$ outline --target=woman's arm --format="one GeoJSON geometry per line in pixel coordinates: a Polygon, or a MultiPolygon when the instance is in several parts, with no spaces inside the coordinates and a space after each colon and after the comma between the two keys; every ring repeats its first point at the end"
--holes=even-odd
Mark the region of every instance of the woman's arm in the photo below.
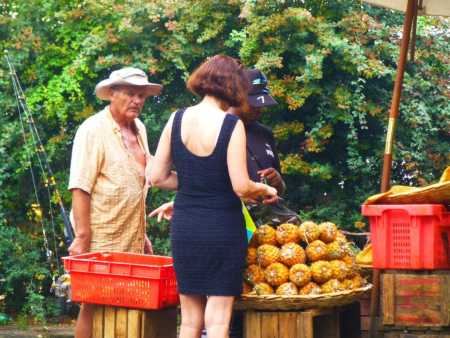
{"type": "Polygon", "coordinates": [[[172,114],[164,129],[160,138],[158,146],[151,167],[150,177],[150,181],[152,186],[167,190],[178,190],[178,180],[176,172],[171,170],[172,166],[171,147],[171,133],[173,118],[174,114],[172,114]]]}
{"type": "Polygon", "coordinates": [[[276,201],[278,197],[276,189],[268,185],[251,181],[249,177],[247,168],[246,137],[243,123],[239,120],[236,125],[231,136],[227,152],[227,162],[230,178],[234,191],[240,198],[245,199],[255,200],[263,198],[263,203],[271,203],[276,201]]]}
{"type": "Polygon", "coordinates": [[[161,223],[162,219],[169,220],[172,218],[174,209],[174,203],[175,202],[171,201],[163,204],[149,214],[148,217],[152,217],[157,216],[157,221],[161,223]]]}

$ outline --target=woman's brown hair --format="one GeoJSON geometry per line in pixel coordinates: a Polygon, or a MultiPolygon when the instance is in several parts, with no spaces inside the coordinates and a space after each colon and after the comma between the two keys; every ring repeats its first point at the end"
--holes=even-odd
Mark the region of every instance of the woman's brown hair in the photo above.
{"type": "Polygon", "coordinates": [[[248,80],[245,74],[242,66],[238,60],[228,56],[222,55],[215,55],[205,61],[192,73],[187,82],[187,88],[192,92],[202,97],[209,95],[221,100],[231,106],[241,106],[247,98],[248,86],[248,80]]]}

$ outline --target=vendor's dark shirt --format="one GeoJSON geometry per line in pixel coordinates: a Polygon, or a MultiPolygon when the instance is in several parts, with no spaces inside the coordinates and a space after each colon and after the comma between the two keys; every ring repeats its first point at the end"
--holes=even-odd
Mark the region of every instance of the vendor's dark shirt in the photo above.
{"type": "Polygon", "coordinates": [[[253,123],[245,125],[247,140],[247,160],[248,172],[251,180],[258,182],[260,181],[260,177],[257,173],[259,170],[266,169],[271,167],[280,172],[280,162],[276,150],[274,137],[272,132],[270,129],[258,122],[253,122],[253,123]]]}

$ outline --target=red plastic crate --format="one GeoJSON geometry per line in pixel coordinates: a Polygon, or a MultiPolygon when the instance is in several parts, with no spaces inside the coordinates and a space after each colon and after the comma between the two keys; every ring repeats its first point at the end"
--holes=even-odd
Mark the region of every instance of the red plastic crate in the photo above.
{"type": "Polygon", "coordinates": [[[429,204],[422,205],[362,205],[362,215],[369,217],[371,232],[371,239],[373,251],[373,264],[374,268],[395,269],[450,269],[450,214],[443,205],[429,204]]]}
{"type": "Polygon", "coordinates": [[[142,309],[158,309],[177,305],[179,301],[175,273],[173,267],[173,261],[171,257],[114,252],[95,252],[63,258],[65,271],[70,272],[72,301],[86,303],[100,304],[142,309]]]}

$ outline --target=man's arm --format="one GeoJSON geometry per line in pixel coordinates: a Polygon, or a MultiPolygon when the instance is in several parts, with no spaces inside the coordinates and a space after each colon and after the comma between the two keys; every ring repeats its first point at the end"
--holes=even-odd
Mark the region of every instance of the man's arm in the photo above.
{"type": "Polygon", "coordinates": [[[91,203],[89,194],[81,189],[76,188],[72,190],[72,207],[75,225],[75,238],[68,250],[70,255],[76,255],[88,252],[90,248],[91,235],[90,212],[91,203]]]}
{"type": "Polygon", "coordinates": [[[266,128],[267,134],[267,140],[270,145],[274,155],[274,167],[268,168],[258,171],[258,174],[263,178],[265,178],[270,185],[277,189],[279,195],[282,195],[286,189],[286,185],[282,177],[281,173],[280,162],[276,145],[274,136],[271,130],[266,128]]]}
{"type": "Polygon", "coordinates": [[[276,187],[277,190],[280,195],[284,193],[286,189],[286,185],[281,174],[281,170],[280,161],[276,144],[274,136],[272,130],[270,134],[271,136],[271,141],[272,151],[273,149],[276,164],[275,169],[276,170],[278,175],[279,175],[279,182],[276,187]]]}

